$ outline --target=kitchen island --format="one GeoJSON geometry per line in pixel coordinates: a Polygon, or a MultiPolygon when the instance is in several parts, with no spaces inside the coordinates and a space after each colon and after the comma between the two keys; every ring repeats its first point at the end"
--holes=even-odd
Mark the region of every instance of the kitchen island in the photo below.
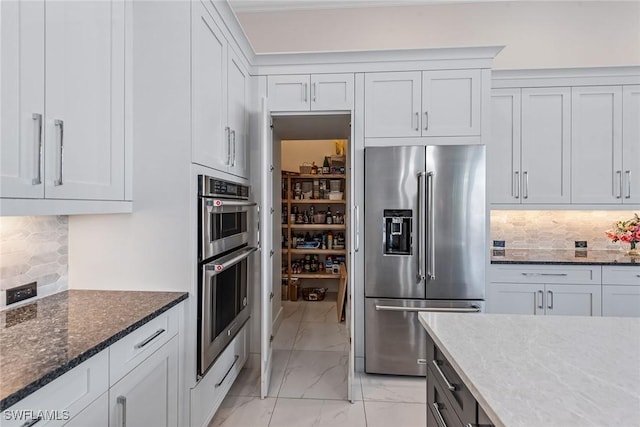
{"type": "Polygon", "coordinates": [[[560,427],[581,426],[640,426],[640,319],[630,318],[574,317],[485,314],[419,313],[419,320],[437,347],[494,425],[512,427],[556,426],[560,427]]]}

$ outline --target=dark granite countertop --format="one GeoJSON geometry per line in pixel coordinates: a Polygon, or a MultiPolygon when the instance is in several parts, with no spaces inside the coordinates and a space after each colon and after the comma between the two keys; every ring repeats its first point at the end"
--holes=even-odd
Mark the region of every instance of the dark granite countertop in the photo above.
{"type": "Polygon", "coordinates": [[[578,265],[582,264],[628,266],[640,266],[640,257],[629,257],[624,251],[616,250],[585,250],[581,249],[575,250],[545,249],[491,249],[491,264],[529,264],[558,265],[578,265]]]}
{"type": "Polygon", "coordinates": [[[69,290],[40,299],[32,303],[0,312],[0,411],[6,409],[133,331],[187,298],[188,292],[101,291],[85,290],[69,290]]]}

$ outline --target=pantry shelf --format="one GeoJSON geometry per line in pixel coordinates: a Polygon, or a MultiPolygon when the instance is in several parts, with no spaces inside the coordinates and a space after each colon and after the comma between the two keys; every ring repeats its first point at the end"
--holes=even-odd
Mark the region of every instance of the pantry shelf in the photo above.
{"type": "Polygon", "coordinates": [[[340,204],[344,205],[345,204],[345,200],[341,200],[319,199],[303,199],[297,200],[293,199],[288,201],[289,203],[294,204],[316,204],[320,205],[327,204],[340,204]]]}
{"type": "MultiPolygon", "coordinates": [[[[290,229],[311,230],[345,230],[346,226],[343,224],[330,224],[332,225],[326,224],[290,224],[290,229]]],[[[285,228],[288,225],[284,224],[285,228]]]]}
{"type": "Polygon", "coordinates": [[[346,255],[346,249],[283,249],[283,253],[300,254],[302,255],[307,254],[330,255],[336,254],[337,255],[346,255]]]}
{"type": "Polygon", "coordinates": [[[301,273],[299,274],[291,274],[290,276],[291,278],[306,279],[338,279],[340,278],[340,274],[325,273],[301,273]]]}

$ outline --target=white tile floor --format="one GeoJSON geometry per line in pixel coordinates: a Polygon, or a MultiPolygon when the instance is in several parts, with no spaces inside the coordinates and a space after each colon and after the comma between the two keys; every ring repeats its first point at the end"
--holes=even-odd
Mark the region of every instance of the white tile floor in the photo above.
{"type": "Polygon", "coordinates": [[[348,338],[344,323],[338,323],[335,301],[309,302],[300,301],[294,302],[284,301],[283,321],[273,341],[273,370],[268,399],[260,400],[259,395],[259,369],[243,369],[208,427],[331,427],[335,426],[356,427],[424,427],[426,423],[426,384],[423,378],[360,374],[356,375],[355,404],[347,401],[348,338]]]}

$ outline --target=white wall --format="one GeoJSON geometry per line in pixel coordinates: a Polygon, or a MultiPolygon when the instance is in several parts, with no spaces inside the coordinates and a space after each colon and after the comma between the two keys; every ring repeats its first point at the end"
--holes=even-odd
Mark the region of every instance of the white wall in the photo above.
{"type": "Polygon", "coordinates": [[[632,65],[640,65],[640,1],[594,1],[572,2],[523,1],[519,2],[492,2],[414,6],[361,8],[348,9],[300,10],[238,13],[238,18],[257,53],[415,48],[463,46],[507,45],[495,60],[495,69],[540,68],[632,65]]]}
{"type": "Polygon", "coordinates": [[[334,140],[306,140],[300,141],[290,140],[282,141],[282,154],[281,158],[283,171],[300,172],[299,166],[305,162],[311,164],[313,161],[319,167],[323,166],[324,157],[327,156],[335,155],[335,144],[334,140]]]}

